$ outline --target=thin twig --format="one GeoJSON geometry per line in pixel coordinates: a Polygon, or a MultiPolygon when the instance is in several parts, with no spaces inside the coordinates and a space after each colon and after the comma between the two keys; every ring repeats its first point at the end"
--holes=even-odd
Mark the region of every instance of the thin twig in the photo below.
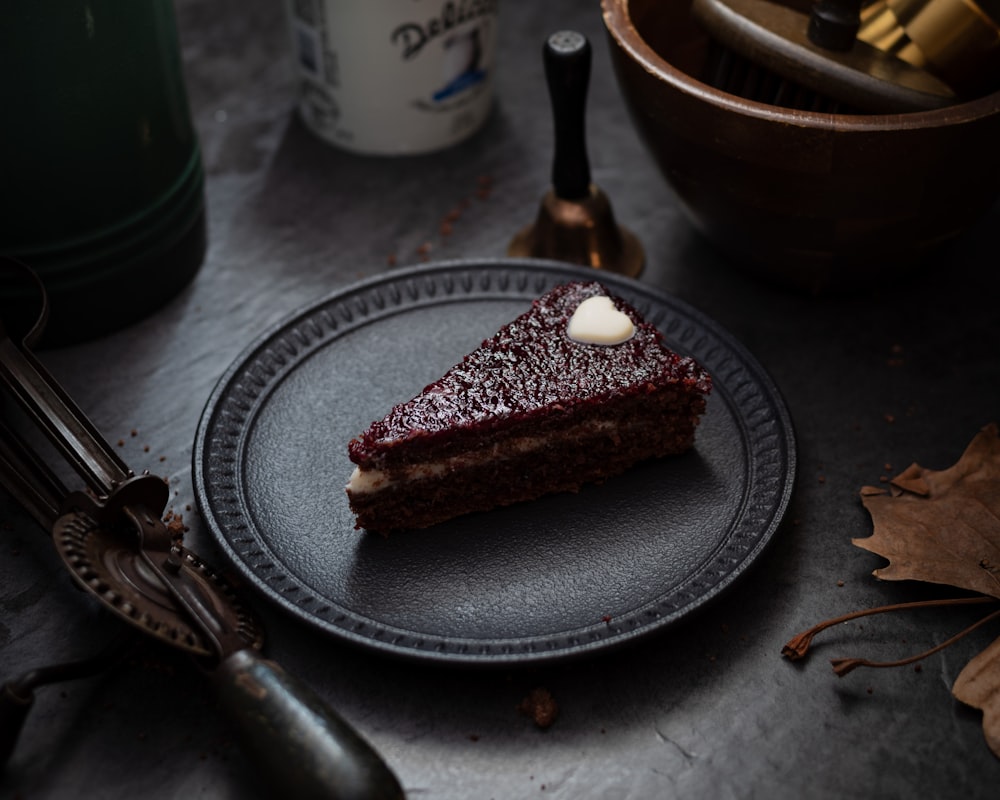
{"type": "Polygon", "coordinates": [[[863,666],[875,668],[886,668],[904,666],[919,661],[944,649],[988,622],[1000,616],[1000,610],[996,610],[953,636],[944,642],[926,651],[910,657],[896,661],[884,662],[871,661],[867,659],[851,658],[831,659],[831,664],[837,676],[842,677],[857,668],[863,666]]]}
{"type": "Polygon", "coordinates": [[[799,660],[807,655],[813,639],[818,633],[832,626],[866,616],[888,612],[920,608],[978,604],[997,602],[997,598],[986,596],[978,596],[967,598],[953,598],[941,600],[917,601],[883,606],[857,611],[824,621],[809,629],[798,634],[786,643],[782,649],[782,655],[792,660],[799,660]]]}

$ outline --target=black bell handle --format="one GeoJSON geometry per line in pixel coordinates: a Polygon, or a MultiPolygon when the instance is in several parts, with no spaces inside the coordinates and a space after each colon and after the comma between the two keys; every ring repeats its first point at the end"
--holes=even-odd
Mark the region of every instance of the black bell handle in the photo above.
{"type": "Polygon", "coordinates": [[[589,195],[591,179],[585,132],[585,113],[592,58],[592,48],[586,37],[576,31],[558,31],[548,36],[543,47],[543,60],[553,113],[555,149],[552,172],[553,191],[558,198],[565,200],[578,200],[589,195]]]}

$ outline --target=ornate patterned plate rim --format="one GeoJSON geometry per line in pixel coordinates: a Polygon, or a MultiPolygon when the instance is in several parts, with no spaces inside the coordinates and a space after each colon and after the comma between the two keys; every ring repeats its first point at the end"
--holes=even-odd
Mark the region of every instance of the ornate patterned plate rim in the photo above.
{"type": "Polygon", "coordinates": [[[207,402],[199,423],[193,454],[193,472],[198,506],[214,541],[250,586],[273,603],[330,636],[382,652],[428,661],[461,664],[515,664],[557,660],[609,650],[665,629],[719,596],[753,565],[773,538],[790,502],[796,467],[795,441],[790,416],[777,387],[757,360],[723,327],[675,296],[635,280],[552,261],[504,258],[446,261],[396,270],[350,285],[298,311],[255,338],[222,375],[207,402]],[[346,334],[377,330],[382,319],[429,306],[496,300],[529,302],[559,282],[596,279],[635,305],[644,316],[663,331],[668,346],[697,358],[712,374],[715,386],[707,417],[722,403],[731,415],[747,454],[739,509],[712,556],[664,593],[646,598],[629,613],[610,619],[576,619],[563,630],[539,635],[524,630],[487,638],[408,630],[371,617],[366,611],[306,582],[268,542],[271,531],[258,530],[246,494],[254,495],[241,456],[272,391],[316,354],[346,334]]]}

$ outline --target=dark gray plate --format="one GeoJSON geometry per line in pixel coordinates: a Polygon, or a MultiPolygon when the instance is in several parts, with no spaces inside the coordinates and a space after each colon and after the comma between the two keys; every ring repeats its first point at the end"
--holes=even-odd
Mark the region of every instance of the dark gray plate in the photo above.
{"type": "Polygon", "coordinates": [[[777,527],[790,499],[795,465],[793,430],[783,400],[761,366],[725,330],[676,298],[629,279],[550,262],[506,260],[444,263],[392,273],[342,291],[296,314],[252,344],[226,372],[211,395],[199,425],[194,450],[194,479],[200,508],[216,540],[249,583],[280,606],[327,633],[383,651],[437,661],[505,663],[538,661],[594,652],[661,630],[721,593],[757,558],[777,527]],[[453,520],[430,529],[383,538],[356,530],[343,488],[352,469],[346,443],[397,402],[408,399],[555,284],[596,276],[660,328],[672,349],[696,357],[714,377],[714,389],[692,453],[640,465],[620,477],[581,491],[453,520]]]}

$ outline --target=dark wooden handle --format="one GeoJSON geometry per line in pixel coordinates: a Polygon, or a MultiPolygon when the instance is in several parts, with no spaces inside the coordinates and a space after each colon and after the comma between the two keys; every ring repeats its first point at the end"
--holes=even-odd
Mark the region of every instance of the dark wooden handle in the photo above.
{"type": "Polygon", "coordinates": [[[555,129],[555,151],[552,174],[554,193],[561,199],[576,200],[589,195],[590,171],[586,147],[585,124],[585,112],[592,57],[591,45],[583,35],[574,31],[561,31],[548,36],[543,49],[543,58],[553,112],[555,129]]]}
{"type": "Polygon", "coordinates": [[[252,650],[240,650],[227,657],[213,674],[222,706],[229,716],[251,759],[271,783],[274,790],[289,798],[324,798],[328,800],[401,800],[404,794],[395,776],[368,743],[314,693],[274,663],[261,658],[252,650]]]}

